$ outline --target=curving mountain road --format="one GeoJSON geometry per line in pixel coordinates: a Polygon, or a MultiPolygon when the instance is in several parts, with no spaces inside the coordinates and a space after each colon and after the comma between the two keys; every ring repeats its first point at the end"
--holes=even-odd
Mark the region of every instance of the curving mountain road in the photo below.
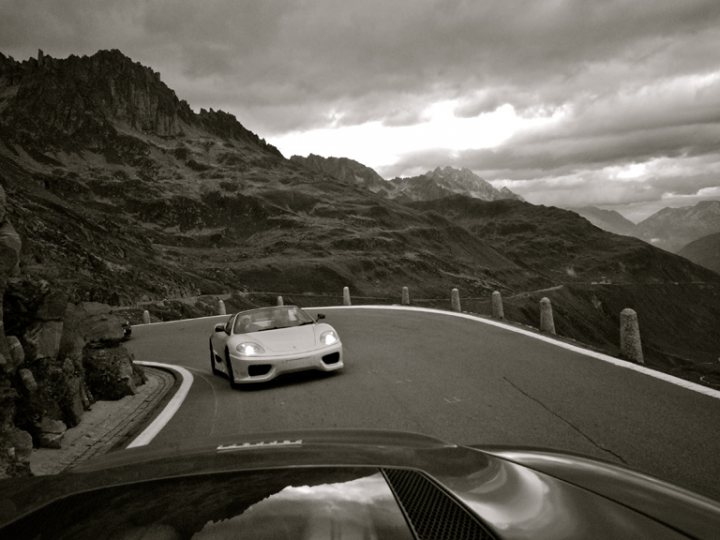
{"type": "Polygon", "coordinates": [[[360,308],[320,309],[343,338],[346,369],[338,374],[303,373],[285,376],[268,385],[232,390],[226,379],[212,376],[209,369],[208,336],[221,317],[133,327],[133,338],[128,344],[138,359],[181,365],[192,372],[195,382],[178,412],[152,442],[151,446],[176,447],[200,445],[210,437],[231,440],[235,434],[264,431],[311,428],[378,428],[419,432],[461,444],[535,445],[573,451],[628,465],[720,500],[720,399],[706,395],[502,328],[441,313],[360,308]]]}

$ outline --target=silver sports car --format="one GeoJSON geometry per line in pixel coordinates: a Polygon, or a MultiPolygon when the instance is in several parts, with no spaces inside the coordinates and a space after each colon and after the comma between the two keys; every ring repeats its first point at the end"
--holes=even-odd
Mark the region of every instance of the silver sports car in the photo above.
{"type": "Polygon", "coordinates": [[[321,321],[325,316],[319,313],[316,319],[296,305],[259,308],[240,312],[230,316],[226,323],[216,325],[210,339],[210,356],[211,368],[214,374],[225,374],[234,388],[237,384],[269,381],[282,373],[305,370],[335,371],[343,368],[342,345],[338,334],[332,326],[321,321]]]}

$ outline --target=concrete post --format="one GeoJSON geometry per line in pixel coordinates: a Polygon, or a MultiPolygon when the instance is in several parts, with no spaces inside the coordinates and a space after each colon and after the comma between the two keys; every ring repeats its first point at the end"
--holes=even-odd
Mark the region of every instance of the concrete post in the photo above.
{"type": "Polygon", "coordinates": [[[407,286],[402,287],[402,297],[401,304],[404,305],[410,305],[410,303],[409,290],[407,286]]]}
{"type": "Polygon", "coordinates": [[[633,309],[627,308],[620,313],[620,341],[621,357],[640,364],[644,364],[641,340],[637,314],[633,309]]]}
{"type": "Polygon", "coordinates": [[[451,291],[451,307],[453,311],[461,312],[461,305],[460,301],[459,292],[457,288],[453,288],[451,291]]]}
{"type": "Polygon", "coordinates": [[[218,315],[226,315],[226,308],[223,300],[219,299],[217,303],[217,307],[218,315]]]}
{"type": "Polygon", "coordinates": [[[144,310],[142,315],[143,323],[146,324],[150,324],[151,321],[149,312],[148,310],[144,310]]]}
{"type": "Polygon", "coordinates": [[[347,306],[351,306],[351,301],[349,287],[348,288],[347,286],[343,288],[343,305],[347,306]]]}
{"type": "Polygon", "coordinates": [[[282,306],[284,305],[284,301],[282,296],[277,296],[277,306],[282,306]]]}
{"type": "Polygon", "coordinates": [[[492,294],[492,314],[493,318],[504,319],[504,311],[501,293],[498,291],[494,291],[492,294]]]}
{"type": "Polygon", "coordinates": [[[552,334],[556,334],[553,316],[552,305],[550,299],[545,297],[540,300],[540,331],[552,334]]]}

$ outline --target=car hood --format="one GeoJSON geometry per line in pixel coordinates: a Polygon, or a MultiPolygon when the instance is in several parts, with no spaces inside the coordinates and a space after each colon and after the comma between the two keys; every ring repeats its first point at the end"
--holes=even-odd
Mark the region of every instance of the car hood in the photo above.
{"type": "Polygon", "coordinates": [[[452,532],[454,527],[480,527],[487,538],[562,538],[633,537],[676,538],[686,536],[707,537],[720,528],[720,506],[702,497],[679,496],[671,514],[664,505],[654,509],[652,502],[658,494],[667,501],[673,490],[659,490],[657,481],[637,484],[648,504],[636,509],[621,494],[616,499],[611,491],[595,492],[593,479],[563,478],[563,471],[542,471],[522,462],[522,451],[508,456],[455,445],[421,435],[383,431],[323,430],[257,434],[218,439],[204,449],[135,449],[112,453],[59,476],[8,480],[0,483],[0,518],[7,525],[0,535],[10,537],[34,536],[32,527],[43,527],[60,537],[59,531],[70,530],[68,537],[80,537],[77,522],[89,521],[87,530],[132,516],[131,523],[145,527],[166,526],[182,536],[196,534],[211,523],[224,523],[228,534],[248,533],[259,538],[264,514],[268,528],[282,522],[293,531],[288,537],[304,537],[296,531],[329,531],[357,532],[358,523],[374,523],[376,537],[402,538],[407,532],[419,534],[426,526],[452,532]],[[337,519],[328,517],[327,508],[338,508],[337,519]],[[404,516],[404,528],[399,526],[398,516],[404,516]]]}
{"type": "Polygon", "coordinates": [[[317,342],[315,332],[315,324],[308,324],[300,326],[278,329],[254,332],[238,336],[238,343],[242,341],[253,341],[258,343],[264,348],[267,353],[274,354],[285,354],[310,350],[317,347],[317,342]]]}

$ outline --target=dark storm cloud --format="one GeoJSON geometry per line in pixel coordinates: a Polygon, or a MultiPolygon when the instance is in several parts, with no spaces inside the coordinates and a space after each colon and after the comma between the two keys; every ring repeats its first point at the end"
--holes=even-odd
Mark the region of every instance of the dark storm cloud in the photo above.
{"type": "MultiPolygon", "coordinates": [[[[70,0],[59,2],[32,0],[0,0],[0,51],[24,59],[40,48],[55,56],[92,53],[101,48],[116,48],[161,72],[163,79],[194,107],[222,108],[236,114],[245,125],[267,138],[292,130],[347,126],[373,121],[392,128],[422,122],[424,109],[439,101],[455,100],[457,117],[472,118],[509,103],[522,117],[563,115],[557,123],[516,135],[496,149],[451,153],[438,149],[405,156],[395,165],[367,163],[389,176],[447,164],[468,167],[491,178],[529,181],[546,177],[585,174],[586,184],[596,182],[603,167],[666,156],[712,156],[718,147],[720,81],[702,81],[702,76],[720,72],[720,4],[717,0],[597,1],[546,0],[490,1],[367,0],[362,2],[251,0],[209,0],[193,3],[176,0],[70,0]]],[[[628,188],[628,196],[649,191],[643,186],[628,188]]]]}
{"type": "Polygon", "coordinates": [[[504,101],[505,96],[521,98],[515,108],[572,100],[571,92],[613,90],[620,74],[629,82],[663,75],[669,69],[676,73],[701,71],[714,62],[715,55],[703,54],[704,32],[717,32],[720,3],[713,1],[618,2],[537,2],[485,2],[371,1],[339,4],[333,1],[298,2],[218,0],[194,3],[167,0],[41,2],[37,1],[2,1],[1,49],[27,56],[40,46],[52,53],[91,52],[98,48],[116,47],[158,69],[185,95],[183,86],[196,79],[212,79],[219,84],[190,89],[195,106],[218,105],[241,112],[256,107],[296,105],[304,114],[290,115],[286,126],[280,114],[265,126],[271,130],[306,127],[323,123],[322,111],[342,106],[346,114],[359,122],[395,116],[396,100],[409,97],[419,108],[438,99],[460,98],[477,90],[489,89],[491,106],[504,101]],[[373,92],[376,102],[366,103],[373,92]]]}

